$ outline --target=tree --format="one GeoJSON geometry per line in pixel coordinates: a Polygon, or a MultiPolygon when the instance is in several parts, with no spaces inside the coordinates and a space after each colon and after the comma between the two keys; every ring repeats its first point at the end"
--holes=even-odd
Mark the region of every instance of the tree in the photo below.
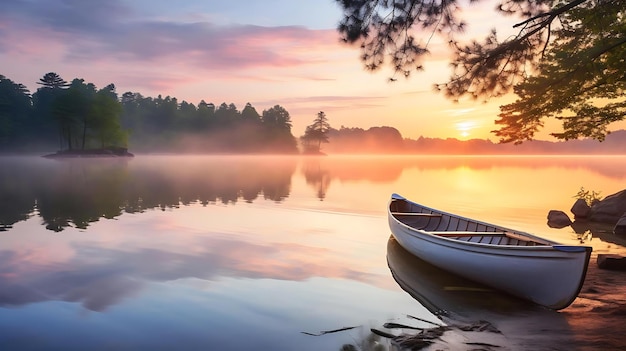
{"type": "Polygon", "coordinates": [[[31,111],[31,98],[28,89],[22,84],[16,83],[0,74],[0,149],[11,144],[14,144],[21,134],[25,132],[27,119],[31,111]]]}
{"type": "Polygon", "coordinates": [[[283,107],[279,105],[275,105],[274,107],[263,111],[261,117],[265,140],[265,149],[276,152],[293,153],[297,152],[297,142],[295,138],[291,133],[292,124],[289,112],[283,107]]]}
{"type": "Polygon", "coordinates": [[[306,127],[305,134],[301,138],[303,145],[305,153],[320,153],[321,149],[321,144],[329,142],[328,134],[331,128],[328,119],[323,111],[320,111],[317,115],[312,124],[306,127]]]}
{"type": "Polygon", "coordinates": [[[292,125],[290,116],[288,111],[283,107],[279,105],[276,105],[268,110],[264,110],[262,114],[262,121],[265,126],[270,129],[278,130],[282,130],[290,132],[292,125]]]}
{"type": "Polygon", "coordinates": [[[84,80],[78,78],[73,80],[68,89],[56,96],[52,103],[52,114],[58,122],[59,130],[61,139],[70,151],[76,149],[80,143],[80,149],[84,149],[86,144],[87,132],[91,127],[93,117],[89,112],[90,107],[93,97],[96,92],[95,86],[91,83],[85,84],[84,80]]]}
{"type": "MultiPolygon", "coordinates": [[[[82,79],[74,79],[68,88],[55,95],[50,105],[52,115],[57,122],[61,140],[61,149],[65,147],[69,150],[79,149],[84,150],[88,148],[98,147],[102,148],[114,146],[121,146],[126,147],[126,133],[120,128],[120,116],[122,109],[122,104],[119,100],[114,85],[110,84],[98,91],[93,83],[87,83],[82,79]]],[[[123,96],[126,104],[132,104],[132,94],[123,96]]]]}
{"type": "Polygon", "coordinates": [[[513,88],[519,99],[513,103],[501,107],[500,119],[495,122],[503,127],[493,132],[503,141],[519,143],[525,140],[531,140],[535,132],[542,126],[544,118],[555,118],[561,120],[563,125],[563,132],[551,134],[557,138],[566,140],[589,137],[602,141],[608,133],[610,124],[624,119],[626,115],[626,99],[623,92],[626,88],[626,23],[626,3],[622,3],[622,13],[616,13],[610,6],[599,6],[593,9],[582,5],[563,15],[562,23],[569,26],[564,28],[539,66],[540,75],[529,77],[513,88]]]}
{"type": "Polygon", "coordinates": [[[256,110],[251,104],[252,103],[247,103],[241,113],[241,117],[244,121],[259,122],[261,121],[261,117],[256,110]]]}
{"type": "Polygon", "coordinates": [[[91,121],[93,122],[92,131],[94,137],[97,141],[100,148],[115,146],[127,147],[127,133],[123,131],[120,125],[120,117],[122,110],[122,105],[118,100],[114,85],[111,84],[106,87],[97,91],[91,104],[89,113],[91,121]]]}
{"type": "Polygon", "coordinates": [[[65,94],[65,91],[70,85],[57,74],[53,72],[49,72],[43,76],[37,84],[43,85],[32,95],[33,105],[33,121],[34,129],[33,133],[45,144],[52,143],[57,139],[62,149],[63,146],[63,131],[59,125],[57,116],[53,112],[54,108],[53,105],[60,96],[65,94]]]}
{"type": "Polygon", "coordinates": [[[346,43],[360,43],[365,67],[370,70],[377,70],[389,59],[394,70],[408,78],[413,70],[422,70],[421,60],[428,52],[428,40],[418,40],[415,35],[420,29],[428,38],[436,33],[443,35],[449,42],[454,52],[451,64],[453,70],[449,81],[434,87],[453,100],[466,96],[476,99],[486,99],[503,95],[513,90],[520,97],[517,102],[502,107],[497,123],[502,127],[494,132],[505,142],[520,142],[531,139],[543,123],[543,118],[557,118],[563,121],[563,133],[552,133],[557,138],[566,139],[588,136],[602,140],[609,124],[626,118],[624,90],[626,82],[626,59],[626,3],[622,0],[500,0],[498,10],[504,14],[521,16],[522,20],[513,26],[520,29],[516,36],[500,41],[494,28],[482,42],[460,43],[454,36],[466,29],[466,24],[458,17],[459,1],[406,0],[402,1],[358,0],[337,0],[345,13],[338,29],[346,43]]]}
{"type": "Polygon", "coordinates": [[[215,106],[211,103],[206,103],[203,99],[198,105],[196,120],[195,124],[197,128],[201,130],[205,130],[209,128],[214,118],[215,110],[215,106]]]}
{"type": "Polygon", "coordinates": [[[226,104],[224,101],[217,109],[215,112],[215,116],[216,122],[220,127],[228,127],[232,126],[233,122],[239,120],[240,113],[237,109],[236,105],[234,103],[226,104]]]}
{"type": "Polygon", "coordinates": [[[44,87],[51,88],[65,88],[70,86],[71,85],[66,82],[68,81],[63,80],[57,73],[53,72],[49,72],[43,76],[37,84],[43,85],[44,87]]]}

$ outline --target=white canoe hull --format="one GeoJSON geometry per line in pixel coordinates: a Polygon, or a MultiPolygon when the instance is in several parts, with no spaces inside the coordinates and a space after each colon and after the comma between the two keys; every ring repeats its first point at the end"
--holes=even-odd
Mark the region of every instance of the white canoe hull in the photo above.
{"type": "MultiPolygon", "coordinates": [[[[436,266],[472,280],[476,281],[519,297],[553,309],[561,309],[570,305],[578,295],[584,281],[591,251],[591,247],[579,246],[565,246],[521,232],[477,221],[428,208],[409,201],[396,195],[392,201],[405,201],[412,208],[424,213],[426,208],[430,214],[442,214],[438,225],[432,224],[433,229],[428,230],[416,228],[401,221],[393,211],[391,202],[388,215],[391,232],[400,245],[414,255],[436,266]],[[540,244],[535,243],[531,246],[503,245],[464,241],[431,233],[442,233],[444,228],[454,233],[458,233],[458,227],[451,227],[450,223],[466,223],[462,221],[477,223],[480,230],[487,226],[486,231],[507,231],[517,237],[526,236],[532,240],[536,239],[540,244]]],[[[435,219],[426,219],[430,222],[435,219]]]]}

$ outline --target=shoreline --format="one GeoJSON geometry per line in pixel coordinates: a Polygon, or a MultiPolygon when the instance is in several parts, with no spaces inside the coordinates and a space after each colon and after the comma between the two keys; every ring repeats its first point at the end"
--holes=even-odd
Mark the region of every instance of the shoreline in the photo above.
{"type": "Polygon", "coordinates": [[[585,282],[577,299],[567,308],[561,311],[570,325],[576,340],[576,345],[585,350],[614,349],[623,349],[626,345],[626,340],[622,337],[626,321],[626,272],[600,269],[597,264],[597,252],[592,257],[585,282]]]}

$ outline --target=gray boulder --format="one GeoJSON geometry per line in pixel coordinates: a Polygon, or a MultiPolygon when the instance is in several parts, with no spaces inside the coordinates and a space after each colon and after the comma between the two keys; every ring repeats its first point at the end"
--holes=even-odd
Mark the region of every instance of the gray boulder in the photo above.
{"type": "Polygon", "coordinates": [[[626,257],[620,255],[610,254],[598,254],[597,259],[598,268],[612,270],[626,271],[626,257]]]}
{"type": "Polygon", "coordinates": [[[578,199],[574,204],[571,209],[571,211],[574,215],[576,219],[583,218],[587,218],[589,215],[591,208],[584,199],[578,199]]]}
{"type": "Polygon", "coordinates": [[[591,206],[591,207],[588,219],[595,222],[612,223],[616,223],[626,211],[626,190],[623,190],[615,194],[607,196],[607,197],[591,206]]]}
{"type": "Polygon", "coordinates": [[[563,228],[572,224],[571,220],[565,212],[557,210],[550,210],[547,217],[548,221],[548,226],[552,228],[563,228]]]}
{"type": "Polygon", "coordinates": [[[626,235],[626,213],[623,214],[623,215],[618,221],[614,228],[614,233],[618,235],[626,235]]]}

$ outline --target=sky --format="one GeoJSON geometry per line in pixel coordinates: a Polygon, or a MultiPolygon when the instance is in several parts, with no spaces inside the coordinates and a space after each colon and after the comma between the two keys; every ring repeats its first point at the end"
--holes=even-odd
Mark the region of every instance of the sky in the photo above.
{"type": "MultiPolygon", "coordinates": [[[[388,82],[393,73],[388,67],[374,73],[365,71],[359,58],[359,48],[342,43],[336,28],[343,14],[334,0],[276,0],[254,1],[192,0],[170,1],[141,0],[1,0],[0,5],[0,74],[35,91],[39,86],[35,83],[48,72],[55,72],[68,81],[78,77],[101,88],[113,82],[119,95],[129,91],[152,97],[168,96],[197,105],[202,100],[216,104],[234,103],[240,111],[249,101],[259,113],[279,104],[291,114],[293,136],[301,136],[320,110],[325,113],[332,127],[357,127],[366,129],[377,126],[394,126],[407,138],[429,137],[466,139],[477,138],[498,140],[490,131],[498,128],[494,123],[501,105],[514,101],[515,96],[507,96],[484,103],[469,101],[453,102],[433,91],[433,84],[447,81],[451,72],[448,65],[449,53],[444,39],[434,37],[429,44],[430,54],[423,63],[426,72],[414,73],[411,78],[388,82]]],[[[506,34],[516,22],[514,18],[499,16],[493,11],[494,3],[487,2],[465,8],[462,15],[470,25],[465,37],[470,38],[477,33],[484,34],[493,27],[506,34]]]]}

